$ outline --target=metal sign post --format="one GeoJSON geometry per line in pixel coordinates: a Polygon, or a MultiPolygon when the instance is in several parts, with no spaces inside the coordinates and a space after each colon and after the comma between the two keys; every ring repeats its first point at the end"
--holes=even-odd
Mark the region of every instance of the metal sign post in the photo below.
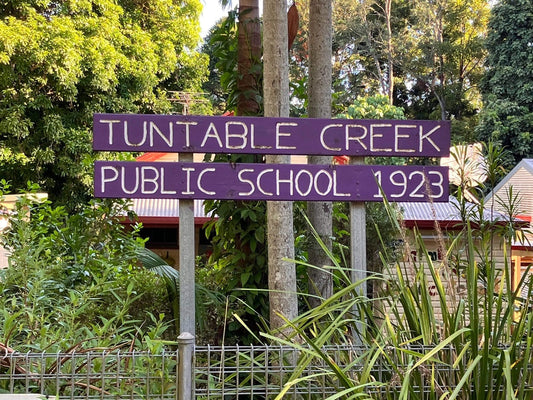
{"type": "MultiPolygon", "coordinates": [[[[179,298],[180,315],[179,324],[181,333],[188,332],[195,337],[195,266],[196,262],[195,247],[194,203],[194,199],[183,199],[179,201],[179,271],[180,275],[179,298]]],[[[193,154],[179,154],[179,160],[185,162],[193,162],[193,154]]]]}
{"type": "MultiPolygon", "coordinates": [[[[367,276],[366,243],[366,217],[365,202],[357,201],[351,201],[349,204],[350,228],[350,277],[352,283],[362,282],[358,288],[358,294],[364,298],[367,294],[367,284],[365,280],[367,276]]],[[[363,327],[357,306],[354,306],[353,312],[356,323],[356,328],[359,333],[363,331],[363,327]]],[[[350,157],[350,165],[356,166],[360,165],[364,165],[364,157],[350,157]]],[[[357,346],[363,344],[360,334],[353,332],[354,341],[357,346]]]]}
{"type": "MultiPolygon", "coordinates": [[[[360,201],[350,201],[350,238],[351,282],[359,282],[366,278],[366,222],[365,203],[360,201]]],[[[350,164],[356,166],[364,165],[364,158],[360,157],[350,157],[350,164]]],[[[360,294],[366,297],[366,282],[360,286],[360,294]]],[[[448,190],[444,190],[443,197],[448,198],[448,190]]],[[[376,190],[380,190],[376,182],[376,190]]]]}

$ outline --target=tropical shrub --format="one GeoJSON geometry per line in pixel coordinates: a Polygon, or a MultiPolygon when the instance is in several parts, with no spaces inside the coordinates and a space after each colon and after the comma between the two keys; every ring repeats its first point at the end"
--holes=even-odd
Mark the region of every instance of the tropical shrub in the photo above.
{"type": "Polygon", "coordinates": [[[168,330],[171,314],[168,304],[167,293],[158,276],[142,267],[138,262],[137,254],[144,244],[135,231],[129,232],[116,220],[125,212],[124,204],[108,201],[92,202],[73,215],[69,215],[63,207],[55,207],[48,201],[38,203],[22,199],[17,205],[16,212],[10,220],[11,228],[1,236],[2,244],[10,253],[9,267],[1,271],[0,286],[1,297],[0,312],[4,316],[0,331],[0,342],[19,350],[50,351],[66,350],[75,346],[86,347],[94,346],[105,347],[119,346],[139,339],[141,344],[143,335],[159,324],[162,332],[168,330]]]}

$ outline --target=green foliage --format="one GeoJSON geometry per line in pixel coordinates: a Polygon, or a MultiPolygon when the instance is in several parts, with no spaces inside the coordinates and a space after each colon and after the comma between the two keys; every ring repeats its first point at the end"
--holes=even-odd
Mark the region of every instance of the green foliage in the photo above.
{"type": "Polygon", "coordinates": [[[484,78],[484,86],[485,92],[491,93],[502,99],[508,99],[527,107],[531,110],[533,106],[533,70],[533,62],[531,55],[533,36],[531,29],[533,22],[533,4],[526,0],[501,0],[493,7],[489,23],[489,31],[486,45],[489,52],[487,63],[488,69],[484,78]]]}
{"type": "Polygon", "coordinates": [[[237,81],[238,77],[237,70],[237,57],[238,49],[237,26],[237,11],[230,11],[227,17],[221,20],[219,24],[212,28],[205,40],[205,44],[202,47],[202,53],[209,55],[209,76],[207,81],[203,85],[203,90],[209,93],[211,101],[214,107],[221,113],[227,110],[236,110],[237,104],[237,81]]]}
{"type": "Polygon", "coordinates": [[[160,397],[176,392],[176,372],[178,360],[175,352],[163,350],[167,346],[177,343],[159,339],[165,334],[166,326],[161,316],[151,316],[151,327],[146,330],[143,337],[138,336],[124,347],[96,348],[81,349],[80,346],[73,346],[65,352],[45,352],[11,353],[13,349],[1,346],[9,361],[0,365],[2,376],[10,378],[0,380],[0,393],[4,396],[16,397],[18,393],[25,393],[36,398],[77,398],[106,397],[120,398],[127,397],[141,398],[160,397]]]}
{"type": "MultiPolygon", "coordinates": [[[[162,278],[165,284],[169,303],[171,309],[174,322],[174,333],[178,334],[179,330],[179,310],[179,301],[180,295],[179,291],[180,285],[180,275],[178,270],[168,264],[167,262],[154,252],[144,247],[138,247],[136,254],[143,267],[162,278]]],[[[219,293],[218,288],[215,290],[210,290],[203,285],[195,283],[195,303],[197,330],[202,337],[210,337],[205,334],[201,335],[201,333],[206,332],[209,328],[209,310],[222,306],[222,297],[219,293]]],[[[196,343],[200,343],[197,338],[196,343]]]]}
{"type": "Polygon", "coordinates": [[[86,1],[10,1],[1,9],[0,36],[0,167],[15,189],[24,188],[26,180],[38,182],[51,198],[72,207],[89,197],[92,165],[94,158],[91,149],[92,114],[96,112],[127,112],[150,113],[171,111],[164,89],[197,91],[203,79],[207,60],[194,50],[199,39],[198,17],[201,5],[199,0],[178,1],[174,0],[136,2],[105,0],[96,2],[86,1]]]}
{"type": "Polygon", "coordinates": [[[493,8],[489,25],[489,34],[487,40],[487,47],[489,54],[487,61],[487,70],[484,80],[483,90],[485,95],[485,105],[477,131],[480,139],[484,141],[491,141],[500,146],[504,146],[512,156],[509,164],[514,165],[524,158],[533,157],[533,60],[531,56],[532,51],[533,35],[531,28],[533,21],[533,4],[528,0],[510,1],[505,0],[497,3],[493,8]]]}
{"type": "Polygon", "coordinates": [[[390,105],[387,97],[383,95],[373,95],[375,96],[362,97],[358,98],[347,108],[346,113],[337,115],[338,118],[355,119],[405,119],[404,111],[401,107],[390,105]]]}
{"type": "MultiPolygon", "coordinates": [[[[322,247],[331,259],[330,270],[343,286],[332,296],[285,325],[280,331],[261,333],[262,340],[293,348],[294,354],[284,349],[285,358],[274,361],[291,371],[290,376],[281,378],[284,386],[277,398],[283,398],[291,393],[306,393],[309,389],[321,394],[332,389],[329,399],[470,399],[474,398],[509,399],[531,398],[533,377],[529,366],[533,361],[531,331],[533,327],[533,311],[530,300],[533,282],[527,269],[516,287],[511,284],[511,247],[525,233],[514,222],[519,211],[518,198],[510,188],[506,196],[494,200],[503,211],[504,218],[487,218],[486,206],[480,197],[478,204],[467,203],[458,190],[458,211],[463,221],[447,236],[436,229],[436,241],[442,253],[442,259],[434,260],[426,247],[427,238],[415,230],[408,236],[398,217],[398,209],[385,202],[382,219],[388,219],[401,246],[393,252],[382,240],[381,258],[384,272],[359,282],[350,282],[349,271],[322,242],[322,247]],[[379,295],[372,298],[360,296],[359,288],[370,280],[380,289],[379,295]],[[410,257],[413,247],[418,251],[416,259],[410,257]],[[499,249],[504,256],[494,254],[499,249]]],[[[504,153],[500,147],[489,144],[487,158],[488,185],[492,186],[502,172],[501,160],[504,153]]],[[[236,361],[241,366],[264,361],[261,354],[254,355],[253,360],[242,358],[236,361]]],[[[244,387],[251,382],[242,378],[236,383],[244,387]]],[[[263,377],[256,373],[254,380],[260,381],[263,377]]],[[[316,240],[321,240],[311,227],[316,240]]]]}
{"type": "MultiPolygon", "coordinates": [[[[206,211],[217,215],[218,219],[206,224],[206,236],[212,238],[213,252],[200,273],[200,282],[210,288],[222,289],[227,298],[226,308],[217,308],[213,321],[214,326],[221,326],[226,334],[223,338],[226,343],[249,343],[252,339],[235,318],[227,319],[226,311],[231,308],[231,312],[251,326],[263,326],[265,317],[268,313],[266,225],[266,202],[218,201],[205,201],[206,211]]],[[[209,80],[204,87],[215,89],[212,100],[221,111],[226,110],[237,112],[239,104],[247,96],[261,102],[261,90],[254,87],[251,93],[244,93],[239,84],[245,74],[249,72],[256,77],[261,77],[262,66],[258,60],[245,61],[239,64],[238,60],[239,50],[237,22],[240,14],[236,11],[230,11],[210,33],[203,51],[211,55],[211,64],[213,68],[209,80]],[[239,71],[239,67],[251,62],[250,71],[239,71]]],[[[214,157],[214,162],[263,162],[263,158],[259,156],[227,155],[218,155],[214,157]]],[[[249,112],[243,106],[240,111],[249,112]]]]}
{"type": "Polygon", "coordinates": [[[412,97],[412,110],[417,113],[425,109],[426,115],[420,119],[455,119],[459,120],[473,118],[480,105],[479,90],[478,86],[483,73],[483,63],[486,56],[484,41],[490,8],[487,0],[460,0],[462,1],[428,3],[423,1],[417,2],[410,12],[416,25],[409,27],[409,32],[419,28],[419,35],[409,35],[407,42],[412,48],[406,51],[407,58],[402,65],[403,70],[416,81],[411,90],[406,90],[406,94],[412,97]]]}
{"type": "MultiPolygon", "coordinates": [[[[297,365],[277,399],[295,390],[304,390],[316,382],[336,389],[329,399],[371,398],[390,399],[459,399],[486,398],[490,392],[490,399],[531,398],[532,373],[528,366],[532,361],[533,341],[529,338],[533,323],[533,312],[529,299],[533,284],[526,270],[517,288],[512,288],[510,254],[512,243],[520,237],[519,227],[512,223],[517,213],[517,201],[511,190],[507,198],[495,199],[505,211],[506,219],[486,219],[482,200],[477,204],[468,203],[460,196],[458,207],[463,219],[460,229],[447,238],[437,231],[437,241],[443,255],[442,260],[435,260],[430,256],[421,233],[414,231],[412,237],[406,234],[398,219],[397,210],[385,202],[386,217],[395,230],[395,234],[405,246],[400,254],[392,252],[384,245],[381,255],[384,272],[370,278],[381,291],[380,296],[370,299],[359,294],[358,287],[367,281],[349,282],[349,273],[330,252],[332,268],[345,285],[331,297],[281,328],[285,336],[272,332],[261,334],[265,339],[294,348],[298,353],[289,365],[297,365]],[[496,257],[494,252],[500,237],[503,257],[496,257]],[[410,257],[412,247],[418,249],[416,260],[410,257]],[[352,347],[354,343],[363,345],[356,350],[352,347]],[[328,352],[328,346],[334,349],[334,356],[328,352]],[[315,374],[308,374],[309,368],[314,368],[315,374]]],[[[498,162],[501,152],[490,145],[488,172],[490,182],[496,179],[501,166],[498,162]]]]}
{"type": "MultiPolygon", "coordinates": [[[[489,2],[485,0],[472,0],[429,2],[422,0],[410,1],[400,0],[388,1],[366,0],[362,1],[336,0],[333,9],[333,79],[332,86],[334,114],[342,113],[359,98],[375,93],[388,94],[392,83],[393,89],[391,96],[393,104],[403,108],[407,117],[413,119],[448,119],[453,121],[452,130],[454,141],[474,141],[472,131],[477,122],[477,114],[482,105],[478,86],[481,80],[486,53],[484,42],[489,11],[489,2]],[[385,11],[390,3],[390,15],[385,11]]],[[[308,1],[299,1],[300,19],[300,30],[290,54],[292,101],[291,113],[295,116],[305,115],[306,92],[308,69],[308,50],[306,41],[308,30],[308,1]]]]}
{"type": "MultiPolygon", "coordinates": [[[[212,234],[213,252],[208,261],[208,266],[211,270],[206,270],[202,279],[203,284],[220,289],[228,297],[233,311],[251,326],[263,325],[262,318],[269,315],[268,300],[266,237],[266,215],[264,202],[256,201],[239,202],[235,201],[206,201],[206,211],[216,210],[219,219],[211,221],[206,227],[206,234],[209,238],[212,234]]],[[[231,319],[227,327],[229,344],[237,338],[243,344],[252,339],[247,337],[247,333],[241,331],[242,326],[238,321],[231,319]]]]}
{"type": "Polygon", "coordinates": [[[252,29],[247,24],[256,25],[254,20],[246,20],[246,14],[239,16],[238,10],[233,10],[215,26],[211,30],[201,51],[210,56],[210,71],[209,80],[203,85],[204,89],[210,93],[212,104],[221,111],[233,111],[240,115],[262,115],[262,72],[261,49],[253,48],[239,49],[239,46],[250,47],[253,40],[246,38],[247,34],[254,35],[254,33],[246,32],[242,34],[243,40],[239,43],[239,29],[252,29]],[[239,61],[239,57],[248,57],[248,59],[239,61]]]}
{"type": "MultiPolygon", "coordinates": [[[[388,219],[386,211],[382,203],[366,203],[366,221],[367,267],[369,271],[380,272],[382,266],[379,254],[383,250],[383,246],[389,246],[393,239],[393,228],[388,219]]],[[[361,97],[356,99],[353,104],[348,107],[345,114],[338,115],[339,118],[360,119],[405,119],[404,109],[389,104],[388,98],[383,95],[373,95],[375,96],[361,97]]],[[[335,237],[345,248],[349,248],[349,234],[350,228],[348,203],[340,203],[335,205],[334,209],[335,221],[334,225],[335,237]]],[[[406,159],[398,157],[394,158],[369,157],[364,160],[369,164],[396,164],[401,165],[407,163],[406,159]]],[[[373,293],[372,282],[369,282],[369,293],[373,293]]]]}
{"type": "MultiPolygon", "coordinates": [[[[438,399],[458,399],[485,398],[488,392],[493,399],[525,399],[531,396],[531,372],[527,367],[532,361],[530,333],[533,326],[533,314],[528,300],[520,298],[520,289],[510,290],[510,264],[496,265],[492,252],[493,240],[501,234],[496,222],[476,220],[476,229],[469,221],[482,212],[474,205],[462,231],[446,245],[444,261],[434,262],[427,252],[421,234],[415,233],[416,246],[421,256],[416,260],[400,261],[383,253],[384,266],[388,273],[373,277],[383,290],[381,297],[372,300],[359,296],[357,288],[365,282],[346,283],[346,287],[316,308],[287,323],[283,329],[288,335],[285,339],[271,333],[263,334],[264,338],[299,350],[295,370],[277,399],[297,388],[304,390],[316,381],[338,390],[329,398],[438,399]],[[432,299],[435,295],[439,301],[442,317],[435,312],[432,299]],[[315,374],[309,375],[303,372],[313,365],[320,365],[315,374]],[[457,262],[464,265],[462,278],[456,274],[457,262]],[[350,350],[353,343],[360,343],[364,346],[357,352],[350,350]],[[458,280],[465,280],[465,291],[459,291],[458,280]],[[331,356],[325,348],[335,346],[335,357],[331,356]],[[429,281],[434,283],[434,289],[430,288],[429,281]]],[[[387,205],[393,224],[401,231],[394,210],[387,205]]],[[[505,234],[504,251],[510,251],[511,238],[505,234]]],[[[531,292],[531,282],[526,282],[526,273],[521,283],[531,292]]],[[[334,268],[344,269],[332,259],[334,268]]]]}
{"type": "Polygon", "coordinates": [[[80,210],[78,214],[68,215],[63,206],[53,207],[49,201],[38,203],[25,200],[17,204],[17,213],[10,219],[11,227],[1,238],[4,247],[10,252],[9,267],[3,271],[0,283],[1,298],[0,307],[4,322],[0,329],[0,342],[22,351],[65,351],[72,348],[131,346],[145,349],[144,335],[157,326],[165,332],[169,327],[168,319],[154,320],[153,315],[170,315],[166,294],[158,276],[137,265],[137,253],[143,244],[134,231],[130,233],[115,219],[124,213],[124,205],[110,202],[93,202],[80,210]]]}

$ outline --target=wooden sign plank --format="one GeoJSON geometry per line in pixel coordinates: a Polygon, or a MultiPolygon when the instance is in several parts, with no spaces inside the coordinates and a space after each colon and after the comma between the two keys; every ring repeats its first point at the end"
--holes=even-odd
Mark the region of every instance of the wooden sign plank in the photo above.
{"type": "Polygon", "coordinates": [[[374,120],[244,117],[161,115],[124,114],[94,114],[93,129],[93,150],[147,152],[279,154],[292,155],[313,155],[439,157],[449,155],[450,141],[450,121],[374,120]]]}
{"type": "Polygon", "coordinates": [[[448,171],[446,167],[430,166],[333,165],[273,164],[190,163],[170,162],[130,162],[100,161],[95,163],[95,197],[132,198],[226,199],[239,200],[266,200],[271,201],[294,200],[319,201],[383,201],[383,194],[390,201],[448,201],[448,171]]]}

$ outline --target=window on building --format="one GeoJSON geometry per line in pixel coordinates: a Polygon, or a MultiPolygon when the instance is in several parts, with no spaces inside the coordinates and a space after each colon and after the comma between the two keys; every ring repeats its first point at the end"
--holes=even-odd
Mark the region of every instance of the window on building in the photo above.
{"type": "Polygon", "coordinates": [[[146,247],[155,249],[162,248],[167,248],[171,249],[174,248],[178,248],[178,227],[167,228],[148,227],[146,228],[142,228],[140,232],[140,236],[145,239],[149,239],[146,243],[146,247]]]}

